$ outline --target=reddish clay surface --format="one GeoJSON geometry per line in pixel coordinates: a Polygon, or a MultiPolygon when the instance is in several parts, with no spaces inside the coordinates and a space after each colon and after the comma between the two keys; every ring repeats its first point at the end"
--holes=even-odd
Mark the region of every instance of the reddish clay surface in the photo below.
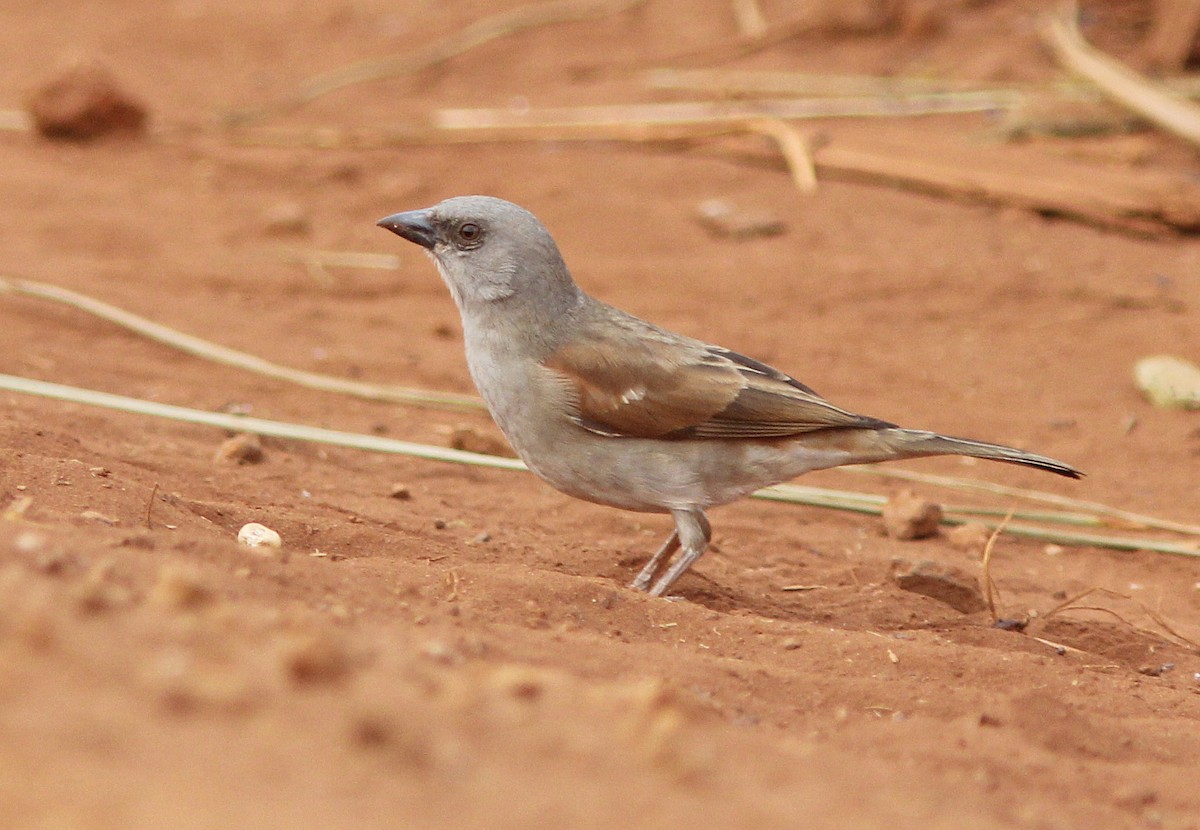
{"type": "MultiPolygon", "coordinates": [[[[980,560],[939,537],[907,543],[883,537],[873,517],[750,501],[714,511],[715,548],[677,587],[684,601],[651,600],[624,587],[670,522],[572,501],[528,476],[267,439],[260,465],[215,464],[220,431],[3,392],[0,410],[0,504],[31,498],[23,518],[0,522],[0,825],[7,827],[1038,827],[1200,827],[1200,658],[1147,613],[1200,641],[1200,566],[1195,560],[1000,539],[991,565],[1004,617],[1039,614],[1021,634],[895,585],[892,560],[930,560],[978,576],[980,560]],[[280,531],[286,556],[258,557],[232,541],[250,520],[280,531]],[[1093,595],[1083,602],[1113,610],[1046,613],[1094,585],[1133,598],[1093,595]]],[[[454,306],[421,252],[373,226],[378,217],[464,192],[493,193],[530,207],[552,228],[580,283],[597,296],[670,327],[739,349],[792,372],[842,406],[904,424],[1017,444],[1073,462],[1090,475],[1078,483],[1004,466],[940,458],[902,466],[1055,491],[1193,523],[1200,519],[1200,419],[1150,407],[1131,386],[1131,366],[1140,356],[1169,351],[1197,360],[1200,243],[1188,237],[1146,240],[1013,210],[964,204],[867,184],[829,182],[803,197],[757,139],[643,149],[598,143],[329,149],[237,146],[216,133],[174,129],[281,96],[306,76],[356,60],[418,49],[497,9],[492,3],[424,0],[9,2],[0,11],[0,107],[17,108],[65,62],[98,59],[152,112],[151,136],[63,144],[18,131],[0,133],[0,274],[49,281],[282,364],[382,382],[470,392],[454,306]],[[715,239],[695,219],[698,203],[715,197],[784,219],[785,234],[747,240],[715,239]],[[314,276],[286,251],[371,251],[401,257],[400,270],[333,269],[314,276]]],[[[410,76],[346,88],[272,124],[391,126],[441,107],[656,101],[635,72],[735,39],[729,4],[655,0],[611,19],[524,32],[410,76]]],[[[302,389],[184,356],[66,307],[0,294],[0,371],[204,409],[238,406],[254,415],[445,445],[462,424],[492,435],[487,417],[371,403],[302,389]]],[[[1038,2],[919,2],[898,32],[811,34],[720,66],[834,73],[907,73],[1006,81],[1054,78],[1032,22],[1038,2]]],[[[1029,154],[1194,170],[1194,158],[1172,140],[1143,136],[1034,142],[1029,154]]],[[[989,121],[974,116],[825,126],[832,137],[912,129],[986,142],[989,121]]],[[[1140,3],[1091,4],[1094,40],[1135,59],[1140,3]]],[[[804,482],[887,494],[901,485],[836,470],[804,482]]],[[[924,496],[960,503],[973,497],[918,487],[924,496]]],[[[769,20],[786,19],[791,4],[764,2],[769,20]]]]}

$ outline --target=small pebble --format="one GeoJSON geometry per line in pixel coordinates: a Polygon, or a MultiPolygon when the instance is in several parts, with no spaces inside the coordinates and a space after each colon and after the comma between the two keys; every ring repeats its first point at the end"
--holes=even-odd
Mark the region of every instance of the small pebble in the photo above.
{"type": "Polygon", "coordinates": [[[913,540],[927,538],[936,534],[943,515],[940,505],[917,496],[913,492],[905,490],[891,497],[884,506],[882,514],[884,529],[888,536],[903,540],[913,540]]]}
{"type": "Polygon", "coordinates": [[[114,526],[118,524],[119,520],[96,511],[92,510],[86,510],[81,512],[80,517],[85,520],[91,521],[110,526],[114,526]]]}
{"type": "Polygon", "coordinates": [[[134,135],[144,131],[147,117],[146,107],[120,88],[110,71],[97,64],[81,63],[62,72],[36,90],[30,98],[28,107],[37,131],[47,138],[86,141],[108,134],[134,135]]]}
{"type": "Polygon", "coordinates": [[[698,204],[696,217],[701,226],[711,235],[717,238],[725,238],[740,240],[777,236],[783,234],[786,229],[784,222],[775,214],[767,210],[746,210],[721,199],[708,199],[698,204]]]}
{"type": "Polygon", "coordinates": [[[470,426],[461,426],[453,430],[450,439],[450,446],[454,449],[482,454],[506,457],[515,457],[515,453],[502,438],[479,430],[470,426]]]}
{"type": "Polygon", "coordinates": [[[388,492],[389,497],[399,500],[409,500],[413,497],[410,489],[407,485],[399,483],[395,483],[388,492]]]}
{"type": "Polygon", "coordinates": [[[1165,408],[1200,409],[1200,366],[1182,358],[1168,355],[1159,355],[1140,359],[1134,368],[1134,378],[1136,386],[1155,407],[1165,408]]]}
{"type": "Polygon", "coordinates": [[[280,535],[275,531],[259,523],[248,523],[239,530],[237,537],[239,544],[253,548],[261,547],[276,548],[282,548],[282,540],[280,535]]]}

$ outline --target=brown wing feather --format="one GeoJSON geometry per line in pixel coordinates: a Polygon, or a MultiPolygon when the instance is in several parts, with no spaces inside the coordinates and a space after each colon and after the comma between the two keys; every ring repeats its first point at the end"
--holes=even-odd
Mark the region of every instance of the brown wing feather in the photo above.
{"type": "Polygon", "coordinates": [[[734,352],[675,335],[623,314],[598,326],[584,326],[573,339],[545,361],[545,366],[558,374],[570,387],[576,422],[590,431],[611,436],[667,438],[759,438],[780,437],[829,428],[890,426],[884,422],[852,414],[831,405],[806,386],[775,369],[734,352]]]}

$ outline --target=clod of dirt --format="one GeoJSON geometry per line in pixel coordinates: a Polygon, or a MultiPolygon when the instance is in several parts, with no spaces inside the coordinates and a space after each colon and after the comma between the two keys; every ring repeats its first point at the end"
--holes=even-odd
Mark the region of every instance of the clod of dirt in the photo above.
{"type": "Polygon", "coordinates": [[[282,540],[280,535],[274,530],[259,523],[248,523],[239,530],[237,537],[239,544],[252,548],[278,549],[282,547],[282,540]]]}
{"type": "Polygon", "coordinates": [[[392,485],[387,496],[399,500],[410,500],[412,497],[411,489],[405,484],[397,483],[392,485]]]}
{"type": "Polygon", "coordinates": [[[891,497],[885,505],[882,512],[882,519],[887,535],[896,539],[911,540],[927,538],[936,534],[943,515],[940,505],[917,496],[913,492],[905,490],[891,497]]]}
{"type": "Polygon", "coordinates": [[[1134,367],[1134,379],[1138,388],[1152,404],[1160,408],[1200,409],[1200,366],[1178,357],[1166,355],[1142,358],[1134,367]]]}
{"type": "Polygon", "coordinates": [[[223,442],[218,448],[213,457],[214,462],[240,465],[260,463],[266,459],[259,436],[251,433],[239,433],[223,442]]]}
{"type": "Polygon", "coordinates": [[[784,222],[774,213],[764,210],[744,210],[724,200],[718,199],[708,199],[699,204],[696,216],[697,220],[708,233],[717,238],[725,238],[741,240],[782,235],[786,229],[784,222]]]}
{"type": "Polygon", "coordinates": [[[903,590],[923,595],[942,602],[965,614],[981,611],[987,607],[976,578],[958,568],[925,561],[913,564],[897,562],[893,575],[896,584],[903,590]]]}
{"type": "Polygon", "coordinates": [[[68,69],[36,90],[29,99],[28,107],[37,130],[47,138],[86,141],[108,134],[136,135],[144,131],[147,115],[145,106],[120,88],[110,71],[98,64],[82,63],[68,69]]]}
{"type": "Polygon", "coordinates": [[[987,543],[991,536],[991,530],[980,522],[970,522],[952,528],[945,534],[952,547],[967,552],[982,555],[987,543]]]}
{"type": "Polygon", "coordinates": [[[450,438],[450,446],[454,449],[483,454],[506,457],[516,457],[514,453],[505,441],[498,437],[481,431],[472,426],[460,426],[453,431],[450,438]]]}

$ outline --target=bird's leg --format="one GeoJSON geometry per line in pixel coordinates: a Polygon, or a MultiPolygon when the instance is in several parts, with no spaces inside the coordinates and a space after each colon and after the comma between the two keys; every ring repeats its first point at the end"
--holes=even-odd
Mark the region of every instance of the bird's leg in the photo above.
{"type": "Polygon", "coordinates": [[[698,508],[687,510],[671,510],[676,523],[678,542],[682,547],[682,553],[655,584],[649,592],[651,596],[662,596],[682,574],[703,555],[711,538],[711,527],[704,513],[698,508]]]}
{"type": "Polygon", "coordinates": [[[661,565],[680,546],[678,530],[673,529],[671,534],[659,549],[649,560],[641,571],[629,586],[635,590],[646,591],[661,565]]]}

